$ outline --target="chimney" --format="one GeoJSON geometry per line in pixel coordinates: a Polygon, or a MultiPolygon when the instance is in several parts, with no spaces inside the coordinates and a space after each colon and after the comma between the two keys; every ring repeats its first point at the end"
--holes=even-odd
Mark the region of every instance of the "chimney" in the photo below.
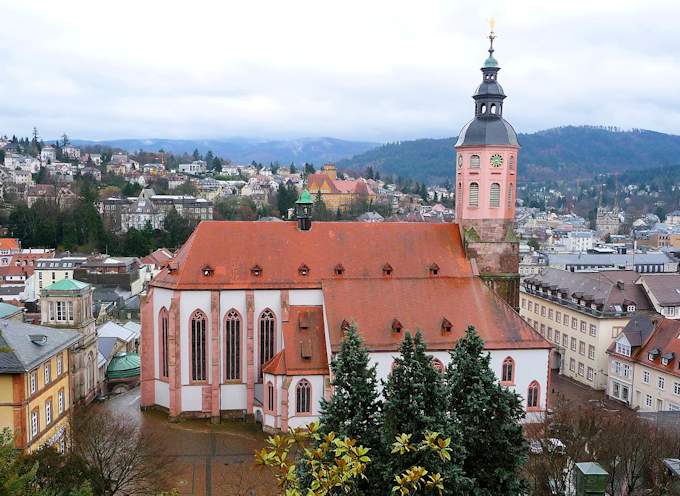
{"type": "Polygon", "coordinates": [[[331,180],[336,180],[337,178],[337,170],[335,164],[334,164],[329,163],[324,165],[322,169],[323,173],[327,175],[331,180]]]}

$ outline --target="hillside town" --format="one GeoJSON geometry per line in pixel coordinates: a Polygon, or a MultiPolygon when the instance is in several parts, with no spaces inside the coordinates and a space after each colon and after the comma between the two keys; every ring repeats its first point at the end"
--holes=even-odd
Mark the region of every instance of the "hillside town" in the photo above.
{"type": "Polygon", "coordinates": [[[36,127],[26,139],[4,129],[0,143],[0,419],[9,453],[18,453],[34,487],[44,488],[74,470],[58,492],[7,494],[177,494],[300,495],[309,478],[334,489],[317,494],[421,494],[586,496],[680,494],[680,204],[658,200],[641,209],[634,197],[660,197],[636,184],[615,184],[616,195],[589,184],[577,192],[541,187],[524,176],[519,136],[505,118],[506,94],[500,85],[493,21],[480,81],[451,155],[450,179],[439,185],[383,175],[373,163],[358,171],[332,163],[235,163],[208,150],[183,153],[123,149],[74,141],[65,134],[55,141],[42,139],[36,127]],[[140,458],[121,467],[115,452],[136,452],[140,458]],[[90,466],[93,452],[105,459],[97,469],[90,466]],[[95,477],[115,470],[136,475],[95,477]],[[265,472],[252,473],[253,454],[265,472]],[[596,197],[578,198],[587,187],[596,197]]]}

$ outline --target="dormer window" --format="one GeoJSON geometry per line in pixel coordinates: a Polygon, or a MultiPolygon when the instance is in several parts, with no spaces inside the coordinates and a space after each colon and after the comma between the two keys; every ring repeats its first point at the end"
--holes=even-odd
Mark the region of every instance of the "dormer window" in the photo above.
{"type": "Polygon", "coordinates": [[[298,269],[298,273],[303,276],[307,276],[308,275],[310,271],[309,267],[305,264],[302,264],[298,269]]]}
{"type": "Polygon", "coordinates": [[[659,354],[660,356],[660,350],[658,349],[653,349],[648,353],[648,357],[649,361],[654,361],[659,354]]]}
{"type": "Polygon", "coordinates": [[[205,265],[201,270],[204,276],[208,277],[214,274],[214,269],[208,265],[205,265]]]}
{"type": "Polygon", "coordinates": [[[298,319],[298,323],[299,329],[304,330],[308,329],[310,326],[310,316],[308,312],[303,312],[299,315],[298,319]]]}
{"type": "Polygon", "coordinates": [[[450,321],[447,320],[449,319],[443,318],[441,326],[441,330],[442,334],[448,334],[452,332],[452,325],[450,321]]]}
{"type": "Polygon", "coordinates": [[[431,276],[437,276],[439,275],[440,267],[435,263],[434,263],[429,266],[429,272],[431,276]]]}
{"type": "Polygon", "coordinates": [[[334,274],[337,276],[341,276],[344,274],[345,270],[345,269],[341,264],[337,264],[334,269],[334,274]]]}
{"type": "Polygon", "coordinates": [[[400,322],[400,321],[395,318],[392,322],[391,328],[393,333],[401,333],[403,326],[400,322]]]}
{"type": "Polygon", "coordinates": [[[172,274],[178,270],[178,265],[176,261],[170,261],[168,264],[167,269],[168,267],[168,273],[172,274]]]}
{"type": "Polygon", "coordinates": [[[262,272],[262,268],[258,265],[254,265],[250,270],[252,275],[256,277],[257,277],[261,276],[262,272]]]}
{"type": "Polygon", "coordinates": [[[670,352],[663,355],[662,354],[661,361],[662,365],[667,366],[671,363],[670,362],[674,359],[674,352],[670,352]]]}
{"type": "Polygon", "coordinates": [[[391,276],[393,272],[393,270],[392,266],[388,263],[387,263],[383,266],[382,271],[384,276],[391,276]]]}
{"type": "Polygon", "coordinates": [[[349,331],[350,327],[350,325],[348,321],[347,320],[343,320],[340,325],[340,328],[343,333],[345,333],[349,331]]]}
{"type": "Polygon", "coordinates": [[[616,352],[619,354],[626,356],[630,356],[631,352],[631,347],[625,343],[617,342],[616,345],[616,352]]]}

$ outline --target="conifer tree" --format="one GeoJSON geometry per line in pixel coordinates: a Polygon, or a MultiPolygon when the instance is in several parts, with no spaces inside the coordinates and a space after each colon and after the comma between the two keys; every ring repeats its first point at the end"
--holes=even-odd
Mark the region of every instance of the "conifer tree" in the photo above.
{"type": "Polygon", "coordinates": [[[466,456],[463,466],[464,473],[474,484],[473,494],[480,496],[504,495],[511,496],[526,494],[519,473],[527,458],[527,445],[519,422],[525,416],[520,399],[515,393],[500,385],[490,367],[490,355],[483,350],[483,341],[471,325],[464,336],[459,340],[454,350],[450,352],[451,358],[446,374],[448,409],[455,414],[466,456]]]}
{"type": "Polygon", "coordinates": [[[324,433],[334,432],[337,436],[351,438],[357,441],[357,444],[370,448],[370,457],[372,461],[367,470],[367,480],[360,481],[358,485],[359,494],[385,494],[384,488],[380,486],[380,467],[383,460],[380,434],[382,402],[380,398],[375,365],[370,365],[369,355],[355,324],[351,324],[341,344],[340,351],[331,361],[331,370],[333,374],[333,394],[330,400],[321,399],[320,431],[324,433]]]}
{"type": "MultiPolygon", "coordinates": [[[[400,349],[400,355],[395,360],[394,367],[384,387],[383,425],[383,443],[388,454],[396,437],[403,433],[411,434],[413,443],[421,442],[428,431],[440,433],[446,437],[450,436],[455,447],[460,445],[459,435],[453,422],[449,422],[446,401],[446,391],[441,373],[434,368],[431,357],[426,354],[426,346],[419,331],[413,338],[407,331],[400,349]]],[[[468,483],[462,476],[461,462],[463,453],[459,450],[454,450],[452,463],[444,463],[427,452],[414,452],[402,457],[390,457],[387,464],[389,468],[386,474],[400,473],[411,465],[419,465],[440,473],[445,477],[446,495],[460,495],[467,494],[468,483]]]]}

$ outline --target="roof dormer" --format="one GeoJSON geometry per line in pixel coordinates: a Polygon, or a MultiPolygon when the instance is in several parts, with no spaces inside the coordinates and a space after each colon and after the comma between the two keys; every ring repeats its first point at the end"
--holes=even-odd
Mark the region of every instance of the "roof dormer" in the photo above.
{"type": "Polygon", "coordinates": [[[253,276],[257,277],[261,276],[263,269],[257,264],[252,267],[251,267],[250,271],[253,276]]]}
{"type": "Polygon", "coordinates": [[[438,276],[440,271],[440,267],[436,263],[432,263],[429,267],[429,272],[430,276],[438,276]]]}
{"type": "Polygon", "coordinates": [[[310,270],[308,266],[307,265],[303,263],[298,268],[298,272],[301,276],[305,276],[309,275],[310,270]]]}
{"type": "Polygon", "coordinates": [[[202,274],[207,277],[212,276],[214,272],[214,270],[211,266],[207,265],[205,265],[201,270],[202,274]]]}
{"type": "Polygon", "coordinates": [[[452,324],[449,320],[444,317],[442,320],[441,327],[441,331],[442,335],[446,335],[451,333],[453,328],[452,324]]]}
{"type": "Polygon", "coordinates": [[[393,268],[389,263],[385,263],[382,268],[382,272],[384,276],[391,276],[393,272],[393,268]]]}
{"type": "Polygon", "coordinates": [[[395,318],[392,322],[391,327],[393,333],[401,333],[403,326],[399,320],[395,318]]]}

